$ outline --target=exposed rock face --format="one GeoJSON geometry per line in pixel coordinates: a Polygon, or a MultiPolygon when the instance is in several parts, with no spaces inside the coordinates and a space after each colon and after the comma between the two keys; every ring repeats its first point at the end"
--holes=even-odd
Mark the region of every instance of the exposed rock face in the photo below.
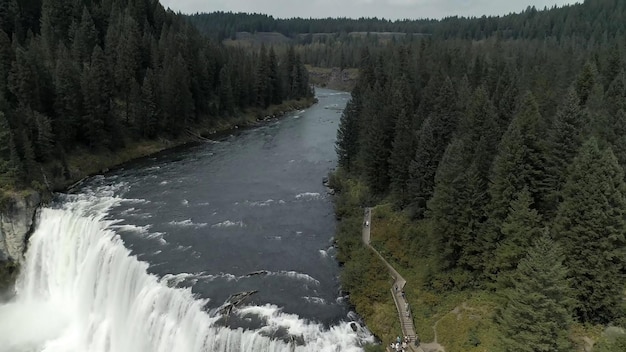
{"type": "Polygon", "coordinates": [[[309,74],[310,80],[312,84],[332,89],[348,91],[351,91],[354,87],[358,78],[358,71],[354,69],[345,69],[341,70],[335,67],[336,68],[309,68],[309,74]]]}
{"type": "Polygon", "coordinates": [[[7,201],[0,210],[0,287],[7,283],[2,281],[9,280],[14,277],[14,271],[23,261],[23,257],[26,247],[26,242],[32,230],[35,217],[41,201],[40,194],[34,192],[24,195],[14,196],[7,201]],[[10,272],[4,271],[10,270],[10,272]]]}

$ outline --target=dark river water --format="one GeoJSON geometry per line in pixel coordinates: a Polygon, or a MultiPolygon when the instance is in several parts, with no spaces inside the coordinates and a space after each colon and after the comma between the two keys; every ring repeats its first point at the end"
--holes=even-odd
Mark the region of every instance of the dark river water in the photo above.
{"type": "Polygon", "coordinates": [[[319,104],[255,128],[240,130],[215,142],[184,147],[133,162],[107,174],[90,178],[59,198],[56,205],[42,210],[38,227],[30,241],[25,267],[18,281],[16,301],[0,307],[0,331],[5,325],[24,334],[0,334],[0,352],[8,351],[213,351],[357,351],[372,337],[350,308],[340,289],[338,264],[334,258],[333,239],[335,224],[332,201],[322,180],[336,164],[334,144],[341,112],[350,96],[346,93],[317,89],[319,104]],[[256,291],[232,309],[225,309],[232,294],[256,291]],[[24,327],[16,326],[17,315],[24,327]]]}
{"type": "Polygon", "coordinates": [[[150,263],[150,271],[158,276],[173,275],[172,280],[192,287],[201,297],[210,298],[209,307],[219,307],[231,294],[243,291],[259,290],[250,300],[254,304],[274,304],[301,317],[331,324],[346,319],[348,308],[339,295],[338,268],[331,249],[335,226],[332,201],[321,181],[336,164],[334,145],[341,110],[346,104],[349,94],[318,89],[319,103],[307,110],[295,113],[259,128],[244,130],[214,144],[208,143],[138,162],[129,167],[91,181],[85,186],[91,188],[105,184],[123,184],[118,193],[124,198],[144,200],[142,202],[124,203],[112,209],[108,218],[123,219],[118,225],[126,245],[142,260],[150,263]],[[261,271],[258,275],[246,275],[261,271]]]}

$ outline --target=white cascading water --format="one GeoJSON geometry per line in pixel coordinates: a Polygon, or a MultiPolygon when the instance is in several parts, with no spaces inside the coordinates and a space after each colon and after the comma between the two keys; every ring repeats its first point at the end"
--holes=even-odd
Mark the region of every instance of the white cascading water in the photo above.
{"type": "Polygon", "coordinates": [[[104,219],[109,208],[125,200],[113,196],[113,191],[100,189],[93,194],[71,195],[61,208],[45,208],[41,210],[37,228],[30,239],[25,264],[16,285],[16,297],[9,303],[0,306],[0,352],[114,352],[273,351],[361,351],[360,343],[373,339],[365,330],[353,331],[347,322],[326,330],[322,325],[305,321],[294,315],[282,313],[276,306],[245,307],[235,312],[242,315],[255,314],[267,320],[267,327],[257,330],[229,329],[215,324],[219,317],[207,314],[203,308],[206,302],[195,298],[190,289],[169,287],[155,276],[147,272],[148,264],[137,260],[124,245],[121,239],[110,227],[114,222],[104,219]],[[268,329],[282,328],[304,340],[304,344],[292,344],[266,337],[268,329]]]}

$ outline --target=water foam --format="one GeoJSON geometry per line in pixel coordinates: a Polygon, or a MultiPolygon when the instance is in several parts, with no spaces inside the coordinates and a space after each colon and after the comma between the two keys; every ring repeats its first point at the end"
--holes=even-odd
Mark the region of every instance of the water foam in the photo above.
{"type": "Polygon", "coordinates": [[[296,195],[295,198],[300,200],[303,199],[308,200],[317,199],[321,197],[320,193],[312,192],[305,192],[296,195]]]}
{"type": "Polygon", "coordinates": [[[241,221],[237,221],[225,220],[225,221],[211,225],[212,228],[219,228],[238,227],[246,227],[246,225],[241,221]]]}

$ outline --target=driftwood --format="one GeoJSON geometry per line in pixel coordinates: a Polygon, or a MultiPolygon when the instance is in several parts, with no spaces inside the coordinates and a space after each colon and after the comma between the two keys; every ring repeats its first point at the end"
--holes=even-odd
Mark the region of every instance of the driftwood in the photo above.
{"type": "Polygon", "coordinates": [[[194,137],[197,141],[212,143],[215,144],[220,142],[216,141],[203,137],[199,134],[196,133],[189,129],[187,129],[186,132],[192,137],[194,137]]]}
{"type": "Polygon", "coordinates": [[[222,314],[228,316],[232,311],[232,309],[241,305],[245,299],[258,292],[256,289],[252,291],[246,291],[233,294],[230,296],[225,304],[219,311],[222,314]]]}

